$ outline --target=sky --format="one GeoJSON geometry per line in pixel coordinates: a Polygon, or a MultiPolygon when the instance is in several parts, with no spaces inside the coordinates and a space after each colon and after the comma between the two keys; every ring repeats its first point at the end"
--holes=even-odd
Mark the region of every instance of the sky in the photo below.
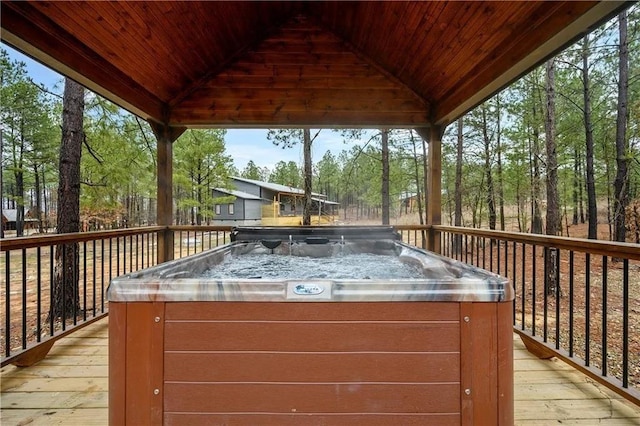
{"type": "MultiPolygon", "coordinates": [[[[278,161],[294,161],[301,167],[303,163],[302,145],[297,145],[291,148],[284,149],[275,145],[267,139],[268,129],[228,129],[225,139],[226,152],[233,158],[235,167],[240,171],[245,167],[248,161],[253,160],[258,167],[267,167],[271,172],[278,161]]],[[[2,42],[1,47],[8,52],[10,59],[25,62],[29,76],[38,84],[42,84],[50,90],[56,93],[62,93],[63,86],[62,82],[63,76],[7,45],[2,42]]],[[[324,129],[312,145],[312,159],[314,163],[320,161],[328,149],[336,156],[343,150],[348,150],[351,146],[344,143],[339,133],[324,129]]]]}

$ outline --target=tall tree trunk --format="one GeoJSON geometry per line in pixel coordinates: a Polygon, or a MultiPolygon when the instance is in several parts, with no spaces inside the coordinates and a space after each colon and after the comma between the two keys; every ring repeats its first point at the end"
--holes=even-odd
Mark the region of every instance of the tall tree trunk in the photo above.
{"type": "Polygon", "coordinates": [[[624,242],[626,238],[625,211],[629,200],[628,169],[629,160],[626,133],[626,129],[629,116],[627,105],[629,71],[628,66],[627,14],[624,10],[619,16],[619,37],[620,41],[619,50],[618,106],[617,110],[616,133],[616,159],[617,171],[614,183],[614,209],[615,241],[624,242]]]}
{"type": "MultiPolygon", "coordinates": [[[[554,60],[552,59],[546,62],[546,102],[547,104],[545,122],[545,129],[547,173],[546,192],[547,196],[546,219],[546,234],[555,236],[559,234],[560,230],[560,212],[558,188],[558,173],[555,134],[555,69],[554,60]]],[[[556,249],[552,248],[546,248],[547,252],[545,269],[547,274],[545,282],[545,287],[547,294],[555,294],[558,283],[556,266],[558,253],[556,249]]]]}
{"type": "Polygon", "coordinates": [[[39,170],[37,165],[34,165],[34,174],[35,180],[34,184],[35,188],[34,187],[35,195],[35,211],[32,213],[35,214],[38,222],[38,231],[41,235],[44,230],[41,212],[42,210],[42,196],[41,192],[42,190],[41,186],[39,170]]]}
{"type": "Polygon", "coordinates": [[[389,225],[390,221],[390,204],[389,181],[389,157],[388,134],[388,129],[381,129],[381,148],[382,170],[382,188],[381,192],[382,202],[382,225],[389,225]]]}
{"type": "Polygon", "coordinates": [[[534,98],[533,103],[531,128],[532,128],[531,150],[530,159],[532,164],[531,187],[532,208],[531,229],[531,233],[542,234],[542,218],[540,204],[540,195],[541,191],[540,187],[541,183],[540,162],[540,146],[538,126],[538,114],[534,98]]]}
{"type": "Polygon", "coordinates": [[[15,172],[16,190],[17,207],[16,218],[16,236],[20,237],[24,235],[24,218],[25,214],[24,203],[24,173],[21,166],[18,171],[15,172]]]}
{"type": "Polygon", "coordinates": [[[503,177],[502,160],[501,137],[501,108],[500,97],[499,93],[496,97],[496,112],[497,116],[496,129],[496,142],[497,164],[497,168],[496,172],[497,176],[497,183],[500,223],[500,228],[503,232],[505,229],[505,219],[504,192],[503,177]]]}
{"type": "MultiPolygon", "coordinates": [[[[455,178],[454,201],[455,205],[454,210],[454,226],[462,226],[462,172],[463,150],[463,129],[464,125],[462,116],[457,121],[457,132],[456,173],[455,178]]],[[[454,249],[458,254],[461,250],[462,235],[456,234],[454,241],[454,249]]]]}
{"type": "MultiPolygon", "coordinates": [[[[82,149],[83,133],[84,88],[72,80],[66,78],[63,100],[62,133],[62,139],[60,148],[57,223],[58,233],[79,232],[80,228],[79,203],[80,197],[80,162],[82,149]]],[[[55,259],[56,259],[53,296],[50,315],[54,318],[65,321],[67,317],[72,317],[80,313],[79,292],[78,286],[79,278],[79,248],[77,243],[56,246],[55,259]]]]}
{"type": "Polygon", "coordinates": [[[584,114],[585,137],[586,147],[586,168],[587,204],[588,226],[588,239],[597,239],[597,212],[595,183],[594,160],[594,152],[593,129],[591,114],[591,100],[589,74],[589,35],[586,35],[583,40],[582,53],[582,60],[583,64],[582,71],[583,82],[584,114]]]}
{"type": "Polygon", "coordinates": [[[485,155],[485,173],[487,188],[486,197],[488,208],[489,229],[495,230],[497,219],[495,201],[495,193],[491,168],[491,153],[490,140],[487,127],[486,107],[484,105],[481,107],[482,111],[482,115],[483,135],[485,155]]]}
{"type": "Polygon", "coordinates": [[[15,196],[14,198],[17,202],[16,209],[17,207],[16,218],[16,236],[20,237],[24,235],[24,218],[25,214],[24,203],[24,177],[23,162],[25,147],[25,141],[24,137],[26,130],[24,127],[24,120],[21,119],[20,124],[21,131],[20,132],[20,143],[18,157],[14,159],[14,164],[18,165],[14,170],[15,186],[15,196]]]}
{"type": "MultiPolygon", "coordinates": [[[[422,196],[421,185],[419,173],[418,158],[416,144],[415,139],[413,134],[413,130],[410,130],[410,136],[412,144],[414,161],[414,172],[416,187],[416,199],[419,215],[419,220],[420,226],[424,224],[422,196]]],[[[424,240],[426,240],[426,236],[423,231],[424,240]]]]}
{"type": "Polygon", "coordinates": [[[578,191],[579,209],[580,223],[584,224],[586,220],[585,221],[584,202],[584,195],[583,191],[585,186],[584,183],[584,173],[582,163],[581,152],[578,163],[579,173],[580,178],[578,191]]]}
{"type": "Polygon", "coordinates": [[[304,193],[305,191],[303,210],[303,225],[311,225],[311,209],[312,177],[311,145],[310,129],[306,128],[303,131],[304,142],[303,146],[304,166],[304,193]]]}
{"type": "Polygon", "coordinates": [[[47,195],[46,176],[45,167],[41,168],[42,175],[41,179],[43,190],[43,204],[44,220],[44,224],[45,232],[49,231],[48,230],[49,224],[49,213],[48,206],[49,204],[47,200],[48,196],[47,195]]]}
{"type": "Polygon", "coordinates": [[[580,177],[580,169],[579,165],[578,152],[577,148],[574,148],[574,160],[573,191],[573,213],[572,224],[576,226],[579,222],[579,207],[578,203],[579,201],[580,177]]]}

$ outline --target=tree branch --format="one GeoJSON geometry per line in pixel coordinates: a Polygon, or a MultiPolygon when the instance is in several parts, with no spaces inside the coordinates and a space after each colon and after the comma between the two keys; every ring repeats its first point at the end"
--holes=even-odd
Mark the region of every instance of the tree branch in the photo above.
{"type": "Polygon", "coordinates": [[[100,164],[102,165],[103,164],[103,160],[99,159],[97,154],[96,154],[88,143],[87,138],[85,133],[83,133],[83,143],[92,157],[100,164]]]}

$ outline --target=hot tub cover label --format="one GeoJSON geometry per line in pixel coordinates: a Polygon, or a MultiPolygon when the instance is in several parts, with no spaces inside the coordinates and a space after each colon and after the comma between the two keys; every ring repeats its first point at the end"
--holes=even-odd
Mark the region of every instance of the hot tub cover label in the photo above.
{"type": "Polygon", "coordinates": [[[331,300],[331,282],[298,282],[288,282],[287,289],[287,299],[318,299],[331,300]]]}
{"type": "Polygon", "coordinates": [[[324,287],[314,284],[298,284],[294,286],[293,291],[295,294],[302,295],[316,295],[320,294],[324,291],[324,287]]]}

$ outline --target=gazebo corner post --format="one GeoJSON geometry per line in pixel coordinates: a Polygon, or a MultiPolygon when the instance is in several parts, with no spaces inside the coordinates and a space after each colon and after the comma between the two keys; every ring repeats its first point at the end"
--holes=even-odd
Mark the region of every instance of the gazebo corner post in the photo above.
{"type": "Polygon", "coordinates": [[[440,231],[435,230],[432,226],[441,224],[441,212],[442,200],[441,189],[442,167],[442,138],[445,126],[438,124],[433,124],[429,126],[428,174],[427,181],[428,186],[427,191],[427,223],[429,229],[427,245],[427,249],[436,253],[441,253],[441,238],[440,231]]]}
{"type": "Polygon", "coordinates": [[[157,251],[157,263],[162,263],[174,259],[174,237],[170,227],[173,223],[173,186],[172,175],[173,157],[172,144],[186,129],[186,127],[173,127],[166,124],[162,124],[148,120],[157,140],[157,225],[165,227],[158,232],[157,251]]]}

